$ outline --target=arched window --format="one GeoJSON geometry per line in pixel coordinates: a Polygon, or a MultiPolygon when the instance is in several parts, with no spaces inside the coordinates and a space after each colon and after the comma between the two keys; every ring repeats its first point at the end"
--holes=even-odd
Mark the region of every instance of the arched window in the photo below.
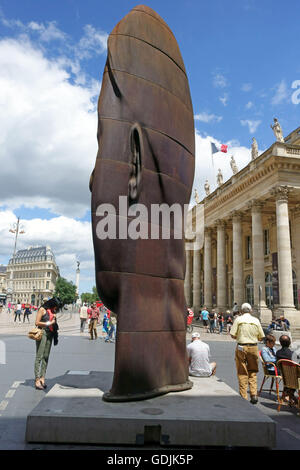
{"type": "Polygon", "coordinates": [[[299,304],[298,299],[298,294],[297,277],[295,271],[292,271],[293,283],[293,292],[294,304],[297,309],[299,304]]]}
{"type": "Polygon", "coordinates": [[[248,275],[246,279],[245,286],[246,296],[245,294],[246,302],[249,303],[252,307],[254,303],[254,294],[253,281],[253,277],[250,275],[248,275]]]}
{"type": "Polygon", "coordinates": [[[273,306],[273,296],[272,279],[272,275],[270,272],[266,272],[265,275],[265,293],[266,303],[267,307],[272,308],[273,306]]]}

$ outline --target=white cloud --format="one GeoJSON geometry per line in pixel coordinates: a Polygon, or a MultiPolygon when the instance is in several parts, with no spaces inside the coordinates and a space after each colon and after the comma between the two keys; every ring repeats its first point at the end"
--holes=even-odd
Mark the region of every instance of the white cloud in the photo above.
{"type": "Polygon", "coordinates": [[[290,94],[288,91],[288,88],[286,83],[285,80],[283,80],[278,84],[276,85],[275,90],[275,94],[272,98],[271,103],[273,105],[277,105],[283,103],[281,102],[286,102],[289,100],[290,94]]]}
{"type": "Polygon", "coordinates": [[[210,185],[210,191],[213,192],[217,187],[217,175],[219,167],[222,170],[224,182],[232,176],[232,171],[230,165],[231,154],[233,155],[239,170],[240,170],[248,164],[251,159],[251,149],[240,145],[240,143],[234,139],[227,142],[222,142],[211,136],[206,136],[204,137],[196,130],[196,155],[195,174],[192,192],[191,205],[194,205],[194,190],[196,187],[201,201],[205,196],[204,185],[207,178],[210,185]],[[213,142],[219,147],[223,144],[228,145],[228,153],[215,153],[212,159],[211,148],[211,142],[213,142]]]}
{"type": "Polygon", "coordinates": [[[102,31],[98,30],[91,25],[86,25],[84,28],[84,32],[85,32],[83,36],[80,40],[76,49],[77,56],[81,59],[85,59],[89,58],[94,54],[98,55],[103,53],[106,49],[107,45],[108,34],[102,31]]]}
{"type": "Polygon", "coordinates": [[[261,123],[261,120],[242,120],[240,121],[243,127],[244,126],[248,126],[249,130],[249,133],[253,134],[254,133],[255,133],[258,127],[261,123]]]}
{"type": "Polygon", "coordinates": [[[1,174],[0,196],[1,204],[10,207],[17,207],[22,204],[50,209],[55,213],[80,217],[89,209],[90,197],[88,186],[89,176],[93,168],[97,150],[96,134],[97,130],[97,119],[94,98],[100,91],[100,84],[94,80],[84,86],[72,83],[63,60],[54,61],[46,58],[42,51],[32,45],[29,40],[3,39],[0,43],[0,103],[5,112],[0,114],[0,152],[1,174]]]}
{"type": "Polygon", "coordinates": [[[219,99],[224,106],[227,106],[229,98],[229,97],[228,93],[224,93],[223,97],[219,97],[219,99]]]}
{"type": "Polygon", "coordinates": [[[245,108],[247,109],[251,109],[253,107],[253,103],[250,101],[246,104],[245,108]]]}
{"type": "Polygon", "coordinates": [[[224,88],[229,85],[228,84],[226,77],[223,74],[219,73],[214,73],[213,76],[213,86],[217,88],[224,88]]]}
{"type": "Polygon", "coordinates": [[[67,35],[62,31],[58,28],[55,21],[49,22],[46,23],[46,25],[42,23],[38,23],[32,21],[32,22],[28,23],[27,27],[33,31],[38,32],[40,37],[40,40],[44,42],[48,42],[54,40],[61,40],[63,41],[67,39],[67,35]]]}
{"type": "Polygon", "coordinates": [[[195,120],[207,123],[212,122],[220,122],[223,118],[222,116],[218,116],[214,114],[210,114],[206,112],[201,112],[203,113],[196,114],[194,117],[195,120]]]}
{"type": "Polygon", "coordinates": [[[242,91],[247,92],[251,91],[252,89],[252,84],[250,83],[244,83],[241,88],[242,91]]]}

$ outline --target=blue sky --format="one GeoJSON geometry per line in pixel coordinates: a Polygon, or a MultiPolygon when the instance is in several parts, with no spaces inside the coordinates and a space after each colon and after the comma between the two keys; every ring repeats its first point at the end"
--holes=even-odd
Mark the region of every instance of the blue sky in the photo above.
{"type": "MultiPolygon", "coordinates": [[[[89,236],[89,205],[88,176],[92,169],[96,153],[96,104],[106,57],[106,37],[119,20],[139,2],[123,0],[99,1],[93,0],[0,0],[0,102],[3,110],[0,125],[0,158],[3,183],[0,190],[0,231],[5,240],[0,247],[0,263],[7,263],[12,251],[13,240],[6,236],[6,227],[12,224],[17,214],[24,219],[28,236],[21,239],[19,248],[35,243],[43,243],[44,233],[38,227],[57,227],[57,238],[51,235],[51,243],[60,263],[62,274],[71,279],[75,280],[76,258],[82,262],[82,274],[81,291],[90,289],[94,282],[92,244],[84,238],[89,236]]],[[[279,118],[285,136],[299,126],[300,94],[294,96],[300,88],[299,35],[300,3],[296,0],[288,0],[283,3],[278,0],[215,0],[207,1],[199,0],[173,1],[165,0],[147,2],[170,26],[178,42],[188,74],[195,117],[196,134],[197,166],[194,185],[202,196],[205,178],[209,180],[212,190],[216,183],[216,166],[212,168],[208,142],[227,143],[240,168],[249,162],[252,136],[256,137],[261,152],[275,141],[270,125],[275,117],[279,118]]],[[[216,157],[216,164],[222,168],[225,178],[230,177],[229,159],[222,155],[216,157]]]]}

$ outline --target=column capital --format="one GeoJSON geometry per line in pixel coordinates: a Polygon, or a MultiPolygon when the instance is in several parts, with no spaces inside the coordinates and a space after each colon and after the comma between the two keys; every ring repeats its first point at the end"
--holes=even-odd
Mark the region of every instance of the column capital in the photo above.
{"type": "Polygon", "coordinates": [[[277,202],[278,201],[288,201],[288,195],[290,192],[291,191],[289,187],[288,189],[288,186],[277,186],[271,189],[271,191],[272,196],[274,196],[277,202]]]}
{"type": "Polygon", "coordinates": [[[252,210],[252,212],[261,212],[262,208],[264,204],[261,200],[256,199],[252,199],[252,200],[248,202],[248,208],[252,210]]]}
{"type": "Polygon", "coordinates": [[[206,236],[210,236],[211,238],[212,232],[212,228],[210,227],[205,227],[204,230],[204,235],[206,236]]]}
{"type": "Polygon", "coordinates": [[[234,210],[230,212],[230,216],[233,222],[242,222],[243,217],[244,213],[243,211],[235,210],[234,210]]]}
{"type": "Polygon", "coordinates": [[[216,226],[218,230],[218,228],[221,229],[225,229],[226,227],[226,222],[222,219],[217,219],[216,222],[216,226]]]}

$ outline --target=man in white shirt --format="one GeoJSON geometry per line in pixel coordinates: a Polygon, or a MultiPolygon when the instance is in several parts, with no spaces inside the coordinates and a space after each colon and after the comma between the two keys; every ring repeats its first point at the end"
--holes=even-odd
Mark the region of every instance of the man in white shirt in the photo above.
{"type": "Polygon", "coordinates": [[[85,324],[87,320],[88,315],[87,312],[88,309],[85,303],[84,303],[82,307],[80,309],[80,332],[82,333],[84,332],[85,324]]]}
{"type": "Polygon", "coordinates": [[[210,350],[209,345],[200,340],[200,333],[196,332],[192,334],[192,341],[187,347],[187,351],[189,362],[189,375],[192,376],[204,377],[208,377],[215,374],[216,368],[216,362],[209,363],[210,354],[210,350]]]}

